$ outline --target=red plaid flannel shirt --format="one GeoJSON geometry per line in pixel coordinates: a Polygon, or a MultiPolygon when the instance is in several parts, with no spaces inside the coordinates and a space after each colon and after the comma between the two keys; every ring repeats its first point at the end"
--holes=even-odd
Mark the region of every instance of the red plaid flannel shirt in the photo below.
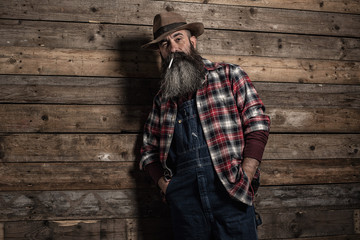
{"type": "MultiPolygon", "coordinates": [[[[196,96],[196,102],[201,123],[214,167],[221,181],[231,196],[246,204],[251,205],[259,184],[260,172],[258,168],[251,184],[248,179],[241,167],[244,144],[244,135],[254,131],[269,131],[270,125],[270,120],[268,116],[264,114],[265,108],[250,80],[246,73],[237,65],[221,63],[213,63],[204,59],[206,74],[204,83],[202,88],[197,91],[196,96]]],[[[161,91],[154,97],[153,107],[145,124],[144,128],[143,145],[141,151],[142,157],[140,163],[140,168],[143,169],[148,164],[160,161],[166,173],[171,175],[171,172],[166,165],[166,160],[168,156],[174,130],[177,111],[177,105],[175,101],[167,100],[162,99],[161,91]]]]}

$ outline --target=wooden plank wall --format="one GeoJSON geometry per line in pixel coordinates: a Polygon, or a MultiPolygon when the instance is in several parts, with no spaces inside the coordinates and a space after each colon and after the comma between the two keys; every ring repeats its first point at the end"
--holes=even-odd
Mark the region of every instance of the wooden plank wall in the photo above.
{"type": "Polygon", "coordinates": [[[272,131],[262,165],[262,185],[257,196],[256,206],[265,223],[259,228],[259,239],[301,239],[332,240],[359,239],[360,232],[360,3],[356,0],[297,0],[272,1],[200,0],[166,1],[132,0],[14,0],[0,2],[0,239],[170,239],[168,212],[151,181],[137,169],[142,128],[158,85],[158,71],[159,59],[156,53],[139,49],[140,45],[150,40],[153,15],[162,11],[176,11],[187,17],[189,21],[202,21],[207,29],[198,44],[199,50],[207,59],[239,63],[250,76],[263,99],[272,120],[272,131]]]}

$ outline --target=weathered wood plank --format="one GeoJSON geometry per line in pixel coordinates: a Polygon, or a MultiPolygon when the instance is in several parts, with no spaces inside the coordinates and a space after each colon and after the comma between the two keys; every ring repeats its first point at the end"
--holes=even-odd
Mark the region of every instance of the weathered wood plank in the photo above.
{"type": "MultiPolygon", "coordinates": [[[[0,183],[0,191],[56,190],[95,189],[114,189],[144,187],[145,180],[141,181],[144,177],[144,173],[138,171],[138,165],[133,162],[82,162],[70,163],[66,162],[64,163],[0,163],[0,172],[3,177],[0,183]]],[[[320,160],[274,160],[262,162],[262,184],[267,185],[285,185],[342,183],[347,183],[360,182],[360,163],[359,159],[322,159],[320,160]]]]}
{"type": "MultiPolygon", "coordinates": [[[[24,235],[29,236],[34,236],[38,239],[47,239],[54,236],[67,236],[67,239],[110,239],[114,239],[114,236],[121,240],[138,239],[157,239],[171,239],[171,232],[163,228],[170,229],[168,218],[139,220],[134,218],[132,219],[95,220],[57,221],[12,222],[5,223],[6,233],[6,237],[13,239],[23,239],[24,235]],[[16,231],[22,223],[21,231],[16,231]]],[[[354,231],[352,227],[353,221],[352,215],[354,210],[345,210],[329,211],[300,209],[302,210],[292,211],[269,212],[262,214],[264,221],[263,225],[258,228],[259,239],[275,239],[278,237],[285,238],[314,237],[312,236],[322,237],[333,236],[328,239],[343,239],[344,234],[351,235],[355,235],[354,231]],[[335,238],[338,234],[340,238],[335,238]]],[[[319,238],[310,238],[314,240],[319,238]]],[[[350,240],[355,238],[346,238],[350,240]]]]}
{"type": "Polygon", "coordinates": [[[0,74],[25,74],[48,75],[68,75],[118,77],[157,77],[160,75],[156,61],[154,61],[155,55],[150,54],[138,59],[138,56],[132,52],[123,52],[103,50],[84,50],[62,49],[54,49],[36,48],[0,47],[2,54],[0,57],[0,74]]]}
{"type": "Polygon", "coordinates": [[[130,239],[147,240],[153,239],[160,240],[169,240],[172,238],[170,222],[168,218],[163,218],[141,219],[134,218],[130,219],[112,219],[90,220],[80,220],[46,221],[33,221],[6,222],[6,229],[7,232],[6,237],[9,239],[20,239],[29,238],[38,240],[57,239],[75,239],[73,240],[81,239],[122,240],[132,240],[130,239]]]}
{"type": "MultiPolygon", "coordinates": [[[[53,76],[36,76],[14,75],[0,75],[0,103],[35,103],[66,104],[106,104],[151,105],[153,99],[159,88],[159,79],[136,79],[114,78],[53,76]]],[[[342,87],[338,86],[342,90],[352,95],[350,86],[348,91],[342,87]]],[[[352,87],[356,89],[357,85],[352,87]]]]}
{"type": "Polygon", "coordinates": [[[255,203],[256,209],[263,211],[271,209],[286,209],[304,207],[308,208],[325,209],[331,208],[332,209],[357,208],[360,203],[360,186],[357,182],[353,184],[337,184],[315,185],[282,186],[261,186],[258,191],[255,198],[255,203]]]}
{"type": "MultiPolygon", "coordinates": [[[[333,0],[327,1],[307,0],[271,0],[273,1],[259,0],[256,1],[252,0],[244,0],[240,1],[236,0],[183,0],[169,0],[167,1],[194,3],[210,4],[231,5],[229,6],[237,5],[242,6],[263,7],[272,8],[293,9],[297,10],[318,11],[332,12],[347,13],[351,13],[360,14],[360,6],[357,0],[343,1],[333,0]]],[[[162,1],[160,0],[154,0],[157,1],[162,1]]]]}
{"type": "MultiPolygon", "coordinates": [[[[57,239],[66,237],[66,239],[107,239],[128,240],[132,239],[147,240],[167,240],[172,239],[170,222],[168,218],[160,218],[139,220],[134,218],[132,219],[121,219],[97,220],[54,221],[10,222],[4,223],[7,231],[6,238],[17,239],[32,239],[43,240],[51,238],[57,239]]],[[[275,239],[277,233],[288,238],[281,238],[289,240],[289,237],[294,237],[298,240],[298,236],[313,234],[321,237],[301,238],[307,240],[353,240],[358,239],[359,235],[349,235],[353,232],[349,226],[341,230],[341,225],[346,224],[351,225],[351,218],[346,220],[343,224],[338,222],[343,218],[350,215],[352,211],[337,211],[327,215],[320,211],[295,213],[293,212],[284,213],[284,211],[280,213],[282,217],[286,219],[282,219],[278,216],[272,220],[277,220],[276,224],[273,221],[264,223],[259,229],[259,239],[275,239]],[[326,231],[325,217],[329,217],[329,224],[333,224],[339,223],[334,230],[326,231]],[[323,224],[320,226],[311,226],[311,228],[304,229],[314,222],[323,224]],[[275,225],[279,225],[279,230],[275,232],[271,228],[275,225]],[[287,218],[293,221],[290,223],[286,222],[287,218]],[[337,234],[330,236],[326,234],[337,234]],[[346,236],[342,233],[349,233],[346,236]],[[309,220],[308,224],[304,220],[309,220]]],[[[263,216],[269,219],[277,215],[274,213],[268,213],[263,216]]]]}
{"type": "Polygon", "coordinates": [[[272,58],[249,56],[235,56],[205,55],[205,57],[211,60],[220,62],[223,61],[237,64],[243,68],[253,80],[257,81],[272,82],[284,82],[307,83],[319,83],[342,84],[360,84],[360,63],[354,62],[331,61],[307,59],[294,59],[272,58]]]}
{"type": "MultiPolygon", "coordinates": [[[[71,132],[75,133],[88,132],[96,133],[103,132],[140,132],[142,129],[151,107],[150,105],[76,105],[46,105],[24,104],[4,104],[0,106],[0,118],[2,122],[0,126],[0,132],[16,133],[17,132],[39,132],[43,133],[52,132],[71,132]]],[[[360,132],[360,113],[359,109],[316,108],[290,107],[268,107],[267,114],[272,118],[272,132],[342,132],[351,133],[360,132]]]]}
{"type": "MultiPolygon", "coordinates": [[[[55,48],[90,49],[96,50],[113,49],[124,51],[139,51],[142,44],[148,41],[151,37],[151,30],[149,27],[100,24],[70,23],[51,23],[41,22],[35,25],[31,22],[27,21],[22,22],[6,20],[2,20],[0,26],[5,29],[1,31],[4,37],[0,42],[0,46],[5,47],[44,47],[52,49],[55,48]],[[57,32],[62,32],[62,38],[57,37],[57,32]]],[[[352,60],[359,61],[359,50],[360,40],[356,38],[347,38],[286,34],[213,30],[206,30],[203,36],[200,37],[198,47],[201,53],[208,54],[233,55],[235,51],[237,55],[250,55],[280,57],[307,58],[313,59],[352,60]]]]}
{"type": "MultiPolygon", "coordinates": [[[[138,161],[142,142],[142,135],[128,134],[12,134],[8,135],[0,134],[0,161],[9,163],[34,162],[42,162],[46,163],[55,162],[93,162],[98,161],[111,162],[138,161]]],[[[271,133],[264,153],[263,160],[270,160],[302,159],[304,160],[323,159],[360,158],[360,136],[356,134],[281,134],[275,134],[271,133]]]]}
{"type": "Polygon", "coordinates": [[[276,83],[253,82],[260,96],[266,107],[284,106],[285,107],[292,106],[315,107],[329,107],[331,106],[335,108],[339,107],[344,108],[360,108],[360,85],[335,85],[313,84],[276,83]]]}
{"type": "MultiPolygon", "coordinates": [[[[352,235],[354,234],[348,235],[349,234],[345,235],[338,235],[334,236],[316,237],[311,237],[301,238],[301,240],[357,240],[359,239],[359,235],[357,234],[352,235]]],[[[284,238],[281,240],[297,240],[300,238],[284,238]]]]}
{"type": "MultiPolygon", "coordinates": [[[[158,89],[160,80],[156,79],[135,79],[113,78],[79,77],[55,76],[35,76],[13,75],[0,75],[0,102],[5,103],[40,103],[63,104],[115,104],[150,105],[158,89]]],[[[276,83],[268,83],[255,81],[254,84],[266,106],[283,106],[322,107],[345,108],[360,108],[360,86],[354,85],[334,85],[312,84],[276,83]]]]}
{"type": "Polygon", "coordinates": [[[283,159],[316,159],[349,158],[360,158],[360,135],[352,134],[279,134],[270,133],[269,140],[265,150],[263,158],[272,160],[283,159]]]}
{"type": "Polygon", "coordinates": [[[6,105],[0,105],[0,118],[2,123],[0,127],[0,132],[90,132],[137,132],[142,130],[147,116],[152,106],[113,105],[26,105],[6,105]]]}
{"type": "Polygon", "coordinates": [[[119,23],[147,25],[152,25],[154,15],[159,12],[164,11],[176,11],[186,16],[189,22],[196,21],[200,21],[204,23],[207,28],[217,28],[221,29],[295,33],[308,34],[336,35],[341,36],[359,36],[359,30],[360,16],[353,14],[342,14],[319,12],[264,8],[236,6],[235,5],[230,7],[216,4],[203,4],[157,1],[146,1],[142,0],[122,1],[74,1],[65,0],[57,1],[52,0],[32,1],[19,0],[15,1],[2,1],[0,5],[0,18],[43,20],[93,22],[119,23]]]}
{"type": "MultiPolygon", "coordinates": [[[[84,219],[88,220],[99,219],[141,217],[156,217],[167,216],[168,214],[166,205],[162,202],[159,194],[155,186],[147,189],[96,190],[58,191],[48,191],[0,192],[0,221],[40,220],[71,220],[84,219]]],[[[309,185],[287,186],[261,186],[256,197],[256,209],[262,212],[276,212],[286,209],[290,210],[301,209],[330,209],[334,210],[349,209],[356,209],[359,205],[359,183],[347,184],[309,185]]]]}
{"type": "Polygon", "coordinates": [[[353,226],[354,222],[353,215],[355,210],[339,210],[335,211],[326,209],[327,210],[314,210],[300,209],[296,211],[280,211],[276,213],[265,213],[260,212],[264,223],[263,225],[259,227],[259,238],[271,239],[284,238],[298,238],[307,237],[314,239],[313,237],[321,237],[335,235],[355,235],[353,226]]]}
{"type": "Polygon", "coordinates": [[[206,35],[200,37],[198,43],[198,49],[200,53],[222,55],[244,55],[294,58],[311,59],[342,60],[348,60],[359,61],[360,45],[360,39],[350,38],[325,37],[321,36],[297,35],[265,33],[241,32],[217,31],[212,32],[208,31],[206,35]]]}
{"type": "Polygon", "coordinates": [[[305,108],[299,109],[287,107],[280,108],[270,107],[268,109],[268,114],[271,118],[272,130],[275,132],[343,132],[354,133],[360,131],[360,111],[357,109],[344,109],[322,108],[305,108]]]}
{"type": "Polygon", "coordinates": [[[136,161],[140,152],[140,145],[142,142],[142,136],[131,134],[15,134],[13,135],[0,135],[0,161],[5,162],[85,162],[83,161],[92,162],[96,161],[115,162],[136,161]]]}
{"type": "Polygon", "coordinates": [[[2,180],[0,184],[0,191],[39,190],[66,190],[89,189],[109,189],[134,188],[138,185],[144,187],[146,181],[143,179],[142,184],[138,184],[133,179],[140,178],[144,178],[144,173],[137,171],[138,165],[133,162],[80,162],[75,163],[19,163],[15,164],[11,163],[0,163],[0,172],[2,176],[2,180]]]}
{"type": "Polygon", "coordinates": [[[309,161],[299,160],[279,160],[263,161],[261,169],[262,171],[262,184],[267,185],[302,184],[330,183],[353,182],[360,182],[360,159],[333,159],[329,160],[321,159],[319,160],[313,160],[309,161]],[[337,179],[339,176],[343,180],[337,179]]]}
{"type": "MultiPolygon", "coordinates": [[[[152,28],[144,26],[78,23],[40,22],[36,24],[32,21],[0,20],[0,33],[3,37],[0,40],[0,46],[33,47],[43,46],[49,48],[61,48],[107,50],[113,49],[125,51],[138,51],[140,46],[152,38],[152,28]],[[60,32],[62,37],[57,37],[60,32]]],[[[232,55],[234,50],[239,55],[285,56],[292,56],[298,58],[330,58],[337,57],[340,59],[346,55],[351,55],[351,52],[358,52],[359,43],[358,39],[330,37],[295,35],[285,34],[274,34],[250,32],[241,32],[218,30],[206,30],[204,34],[199,39],[199,48],[202,53],[210,54],[225,54],[232,55]]],[[[359,60],[358,56],[353,53],[351,60],[355,59],[359,60]]]]}
{"type": "Polygon", "coordinates": [[[152,36],[152,31],[151,27],[145,26],[124,25],[102,24],[77,23],[69,22],[37,22],[22,20],[0,20],[0,34],[3,36],[0,40],[0,46],[11,46],[32,47],[41,46],[51,48],[91,49],[96,50],[110,50],[110,49],[134,51],[139,50],[140,46],[146,43],[152,36]]]}
{"type": "MultiPolygon", "coordinates": [[[[103,50],[80,50],[58,49],[11,47],[0,47],[2,51],[2,55],[0,55],[0,74],[7,74],[59,75],[84,76],[125,77],[148,78],[159,78],[159,60],[157,55],[153,55],[143,52],[122,52],[103,50]]],[[[205,53],[204,57],[214,61],[224,61],[233,63],[242,66],[252,79],[257,81],[278,82],[350,84],[360,84],[360,62],[351,62],[296,59],[271,58],[248,56],[238,56],[224,55],[225,56],[206,55],[205,53]]]]}
{"type": "MultiPolygon", "coordinates": [[[[5,239],[27,239],[36,240],[56,239],[77,240],[75,239],[84,240],[98,240],[101,235],[101,221],[97,220],[81,220],[59,221],[49,221],[46,220],[42,221],[31,221],[13,222],[9,222],[5,223],[5,239]]],[[[121,239],[126,239],[123,234],[121,237],[121,239]]],[[[120,234],[122,230],[118,230],[118,234],[120,234]]]]}
{"type": "Polygon", "coordinates": [[[140,191],[133,189],[113,190],[109,191],[105,190],[85,191],[78,190],[76,191],[48,191],[0,192],[1,209],[0,214],[1,221],[38,220],[75,220],[80,219],[89,220],[100,219],[142,217],[152,216],[158,217],[166,212],[166,207],[161,200],[155,187],[150,189],[143,189],[140,191]]]}

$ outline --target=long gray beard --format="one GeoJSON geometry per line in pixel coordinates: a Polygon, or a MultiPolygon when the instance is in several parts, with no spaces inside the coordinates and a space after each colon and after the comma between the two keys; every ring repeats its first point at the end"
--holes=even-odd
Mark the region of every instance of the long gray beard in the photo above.
{"type": "Polygon", "coordinates": [[[187,95],[185,94],[193,93],[201,87],[204,80],[204,67],[200,54],[199,56],[193,48],[189,55],[181,52],[177,52],[173,53],[174,58],[172,63],[170,69],[168,67],[172,58],[171,54],[167,59],[163,60],[162,73],[162,79],[161,86],[163,93],[163,97],[166,99],[173,99],[179,97],[187,95]]]}

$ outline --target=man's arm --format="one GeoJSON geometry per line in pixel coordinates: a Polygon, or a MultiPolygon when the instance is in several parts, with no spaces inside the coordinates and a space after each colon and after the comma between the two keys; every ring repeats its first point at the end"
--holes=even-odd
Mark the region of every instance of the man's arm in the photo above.
{"type": "Polygon", "coordinates": [[[255,131],[250,133],[245,136],[245,143],[244,154],[243,152],[244,159],[242,165],[242,167],[248,177],[250,182],[251,182],[255,173],[261,162],[263,154],[268,138],[269,132],[265,131],[255,131]]]}
{"type": "Polygon", "coordinates": [[[245,135],[245,143],[244,147],[242,167],[250,182],[251,182],[261,161],[265,146],[268,138],[270,126],[270,119],[264,112],[265,108],[252,83],[247,74],[239,67],[235,67],[231,72],[233,81],[233,91],[241,117],[243,130],[245,135]]]}
{"type": "Polygon", "coordinates": [[[160,163],[161,162],[154,162],[145,166],[145,170],[147,173],[152,179],[155,184],[156,184],[160,181],[158,180],[164,176],[164,171],[160,163]]]}
{"type": "Polygon", "coordinates": [[[151,176],[153,180],[157,183],[162,168],[159,157],[160,125],[159,118],[160,120],[160,103],[156,95],[153,102],[153,107],[145,123],[144,127],[143,140],[143,144],[140,151],[141,153],[141,157],[139,165],[141,170],[145,170],[151,176]]]}
{"type": "Polygon", "coordinates": [[[242,166],[243,169],[245,173],[248,178],[250,183],[252,183],[251,182],[260,163],[259,161],[253,158],[246,157],[243,161],[242,166]]]}

